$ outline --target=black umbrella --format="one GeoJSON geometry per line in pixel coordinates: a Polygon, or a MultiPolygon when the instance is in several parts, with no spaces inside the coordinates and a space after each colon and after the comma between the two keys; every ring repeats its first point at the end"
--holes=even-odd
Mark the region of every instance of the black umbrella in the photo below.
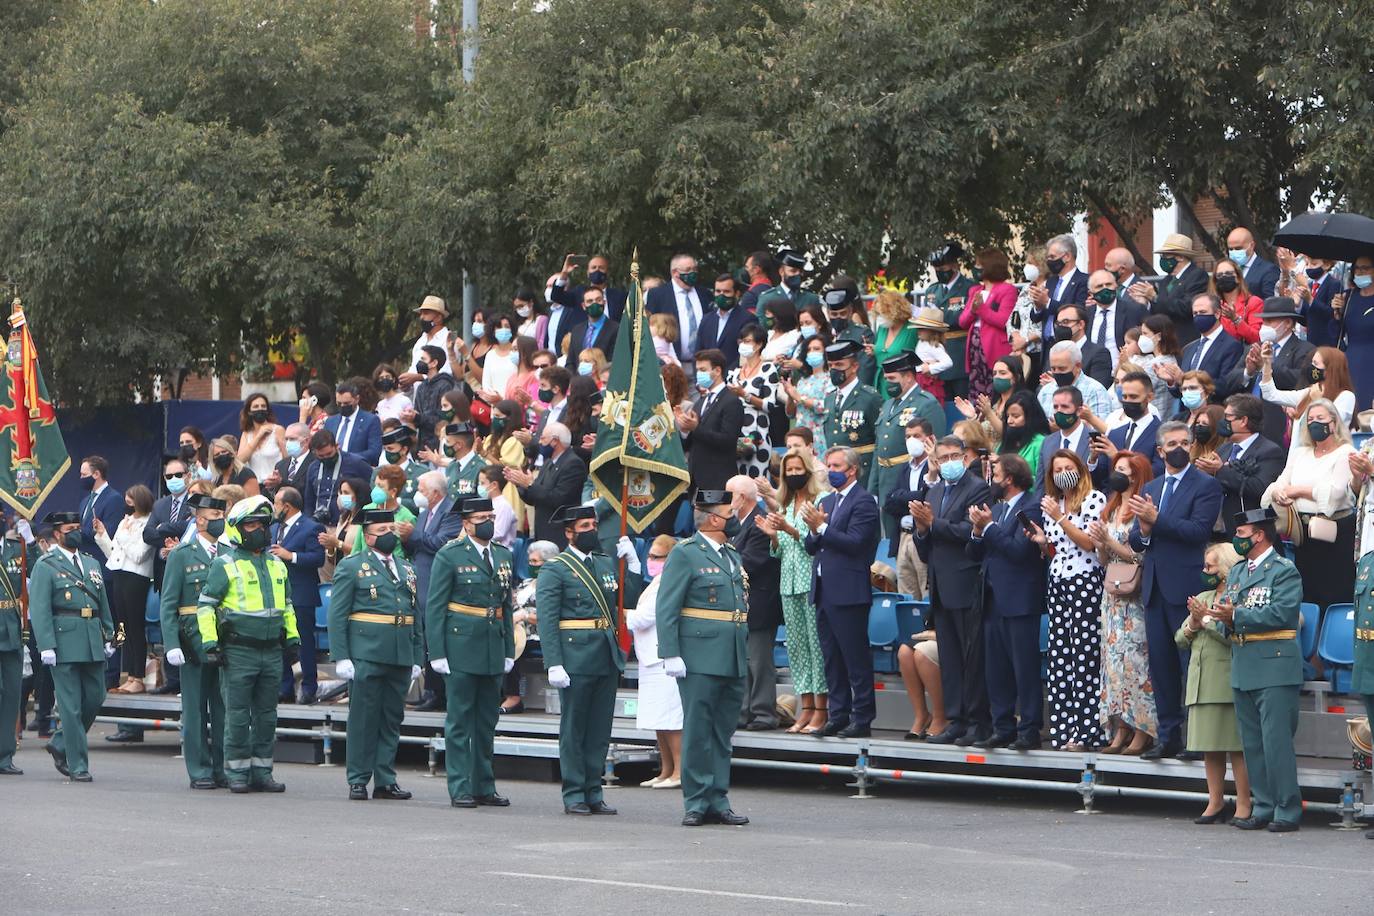
{"type": "Polygon", "coordinates": [[[1360,255],[1374,255],[1374,219],[1353,213],[1334,213],[1308,212],[1294,218],[1279,230],[1274,237],[1274,245],[1314,257],[1343,261],[1352,261],[1360,255]]]}

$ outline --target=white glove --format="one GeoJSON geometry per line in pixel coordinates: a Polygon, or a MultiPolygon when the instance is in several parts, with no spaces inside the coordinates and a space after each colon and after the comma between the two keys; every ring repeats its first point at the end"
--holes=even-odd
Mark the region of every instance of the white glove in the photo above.
{"type": "Polygon", "coordinates": [[[104,646],[104,655],[107,659],[113,656],[116,650],[111,643],[107,642],[104,646]]]}
{"type": "Polygon", "coordinates": [[[449,663],[447,657],[439,657],[431,660],[430,667],[438,674],[447,676],[451,673],[449,663]]]}
{"type": "Polygon", "coordinates": [[[571,683],[570,677],[563,666],[553,666],[548,671],[548,681],[551,686],[560,689],[569,687],[571,683]]]}
{"type": "Polygon", "coordinates": [[[55,650],[43,650],[40,654],[40,658],[42,663],[47,666],[55,666],[57,662],[57,658],[55,650]]]}
{"type": "Polygon", "coordinates": [[[355,675],[355,669],[353,663],[348,659],[337,660],[335,665],[336,675],[345,680],[352,680],[355,675]]]}
{"type": "Polygon", "coordinates": [[[515,660],[512,658],[504,658],[503,673],[507,674],[510,673],[514,666],[515,660]]]}
{"type": "Polygon", "coordinates": [[[411,667],[411,680],[412,682],[422,676],[422,668],[417,665],[411,667]]]}
{"type": "Polygon", "coordinates": [[[639,558],[632,542],[627,536],[621,536],[617,542],[616,551],[617,556],[625,559],[627,570],[635,574],[642,574],[642,569],[639,558]]]}
{"type": "Polygon", "coordinates": [[[33,544],[36,540],[30,522],[26,519],[21,517],[15,524],[16,529],[26,544],[33,544]]]}
{"type": "Polygon", "coordinates": [[[178,648],[170,649],[166,654],[166,660],[168,664],[177,667],[182,666],[185,662],[185,656],[182,650],[178,648]]]}
{"type": "Polygon", "coordinates": [[[686,669],[684,660],[680,657],[672,657],[664,659],[664,669],[666,674],[670,677],[677,678],[681,678],[685,677],[686,669]]]}

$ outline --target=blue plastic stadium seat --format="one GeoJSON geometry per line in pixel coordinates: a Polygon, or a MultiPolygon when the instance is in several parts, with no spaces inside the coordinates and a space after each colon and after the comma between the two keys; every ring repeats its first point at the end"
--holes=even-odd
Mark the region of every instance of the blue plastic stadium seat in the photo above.
{"type": "Polygon", "coordinates": [[[890,545],[890,539],[886,538],[882,538],[878,543],[874,557],[875,562],[888,562],[892,559],[889,557],[890,545]]]}
{"type": "Polygon", "coordinates": [[[1366,432],[1352,432],[1352,443],[1355,449],[1359,449],[1372,438],[1374,438],[1374,433],[1366,432]]]}
{"type": "Polygon", "coordinates": [[[1307,660],[1315,654],[1320,622],[1322,617],[1320,607],[1314,603],[1303,602],[1300,609],[1301,613],[1299,635],[1304,672],[1304,680],[1312,680],[1316,674],[1315,667],[1307,660]]]}
{"type": "Polygon", "coordinates": [[[146,642],[151,645],[163,643],[160,622],[160,594],[156,591],[150,591],[145,604],[145,616],[144,621],[146,642]]]}
{"type": "Polygon", "coordinates": [[[899,640],[904,641],[913,635],[926,629],[926,617],[929,611],[929,603],[905,600],[898,602],[895,608],[898,626],[899,640]]]}
{"type": "Polygon", "coordinates": [[[514,565],[514,570],[517,582],[529,578],[528,555],[529,538],[520,536],[515,539],[512,550],[514,565]]]}
{"type": "Polygon", "coordinates": [[[776,668],[785,668],[790,667],[789,658],[786,646],[786,629],[785,625],[779,625],[775,638],[774,651],[774,663],[776,668]]]}
{"type": "Polygon", "coordinates": [[[317,650],[328,651],[330,647],[328,633],[328,614],[332,592],[332,584],[320,584],[319,591],[321,604],[316,608],[315,619],[316,646],[317,650]]]}
{"type": "Polygon", "coordinates": [[[1354,657],[1355,614],[1354,605],[1349,603],[1339,603],[1328,606],[1322,622],[1318,644],[1318,653],[1329,668],[1333,693],[1348,693],[1350,686],[1350,680],[1354,657]]]}
{"type": "Polygon", "coordinates": [[[873,653],[874,668],[876,672],[891,673],[897,671],[896,657],[897,647],[901,638],[899,631],[896,610],[897,604],[905,598],[897,593],[873,593],[868,620],[868,629],[870,646],[873,653]]]}

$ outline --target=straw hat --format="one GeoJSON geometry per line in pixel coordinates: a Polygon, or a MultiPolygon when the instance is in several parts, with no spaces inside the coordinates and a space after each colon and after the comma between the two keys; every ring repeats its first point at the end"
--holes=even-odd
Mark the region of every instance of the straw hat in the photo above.
{"type": "Polygon", "coordinates": [[[416,307],[413,311],[417,312],[426,311],[433,311],[438,313],[446,318],[450,315],[445,302],[442,298],[432,295],[427,295],[420,305],[416,307]]]}
{"type": "Polygon", "coordinates": [[[922,307],[910,323],[917,328],[944,331],[948,329],[941,310],[935,307],[922,307]]]}
{"type": "Polygon", "coordinates": [[[1189,236],[1179,233],[1171,233],[1166,236],[1164,242],[1154,253],[1159,254],[1178,254],[1193,257],[1193,241],[1189,236]]]}

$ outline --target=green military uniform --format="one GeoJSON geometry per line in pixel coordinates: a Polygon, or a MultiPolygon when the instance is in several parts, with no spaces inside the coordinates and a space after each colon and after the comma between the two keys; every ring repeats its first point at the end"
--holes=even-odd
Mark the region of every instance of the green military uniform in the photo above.
{"type": "Polygon", "coordinates": [[[89,773],[87,734],[105,700],[105,644],[114,638],[115,629],[99,564],[90,557],[57,548],[36,561],[30,584],[30,618],[38,651],[55,650],[57,662],[51,670],[61,722],[48,747],[55,759],[75,777],[89,773]]]}
{"type": "Polygon", "coordinates": [[[975,284],[970,277],[960,273],[947,285],[937,282],[930,284],[924,292],[924,306],[938,308],[942,311],[947,328],[945,348],[953,363],[952,367],[938,376],[947,383],[947,392],[950,397],[967,394],[966,350],[967,332],[959,326],[959,318],[969,294],[975,284]]]}
{"type": "MultiPolygon", "coordinates": [[[[866,325],[858,323],[851,319],[845,329],[834,335],[834,342],[852,341],[860,345],[860,351],[857,357],[858,365],[858,379],[873,378],[876,367],[875,358],[867,352],[866,345],[873,345],[876,340],[874,332],[866,325]]],[[[830,442],[834,445],[840,443],[830,442]]]]}
{"type": "Polygon", "coordinates": [[[398,552],[390,557],[394,572],[374,549],[367,548],[338,562],[333,578],[328,614],[329,649],[335,661],[350,660],[354,666],[347,723],[346,775],[349,786],[365,786],[371,780],[377,788],[396,786],[395,760],[405,708],[405,698],[414,668],[422,664],[421,639],[416,625],[417,577],[411,564],[398,552]]]}
{"type": "Polygon", "coordinates": [[[1245,560],[1231,570],[1225,596],[1235,605],[1232,629],[1232,677],[1236,714],[1254,798],[1253,819],[1260,822],[1297,823],[1302,813],[1294,739],[1298,724],[1298,699],[1303,677],[1298,630],[1303,580],[1294,564],[1271,550],[1252,572],[1245,560]]]}
{"type": "Polygon", "coordinates": [[[687,674],[680,682],[683,716],[682,785],[686,812],[719,813],[730,810],[727,795],[730,781],[731,737],[737,723],[744,693],[746,676],[747,596],[740,556],[729,542],[719,547],[699,532],[674,547],[665,562],[656,602],[658,653],[662,659],[682,658],[687,674]]]}
{"type": "Polygon", "coordinates": [[[431,635],[431,655],[448,659],[450,673],[444,677],[447,706],[445,729],[447,785],[451,799],[490,797],[496,793],[493,771],[494,739],[502,696],[501,687],[505,659],[514,657],[513,609],[513,554],[495,540],[488,543],[490,563],[475,540],[465,536],[448,542],[435,556],[429,582],[425,625],[431,635]]]}
{"type": "Polygon", "coordinates": [[[19,719],[23,674],[23,653],[27,650],[24,644],[21,622],[21,600],[25,577],[23,542],[15,538],[6,536],[0,539],[0,769],[11,767],[17,744],[15,726],[19,719]]]}
{"type": "MultiPolygon", "coordinates": [[[[546,670],[561,666],[570,677],[570,686],[560,689],[560,765],[564,806],[580,803],[594,805],[602,801],[602,775],[609,745],[618,681],[625,664],[625,655],[618,643],[617,561],[603,554],[583,554],[571,547],[542,565],[535,584],[539,634],[546,670]]],[[[640,578],[628,575],[625,587],[627,605],[638,598],[640,578]]]]}
{"type": "MultiPolygon", "coordinates": [[[[1354,595],[1355,615],[1354,665],[1351,690],[1362,697],[1370,722],[1374,722],[1374,550],[1361,556],[1357,565],[1354,595]]],[[[1364,515],[1362,510],[1360,517],[1362,524],[1364,515]]]]}
{"type": "MultiPolygon", "coordinates": [[[[425,465],[407,458],[406,463],[397,465],[405,472],[406,481],[399,496],[399,503],[415,515],[419,515],[419,510],[415,503],[414,498],[417,491],[419,478],[430,469],[425,465]]],[[[374,469],[370,483],[376,487],[378,468],[374,469]]]]}
{"type": "Polygon", "coordinates": [[[820,305],[819,296],[811,290],[800,289],[790,296],[784,286],[779,285],[771,288],[758,296],[757,303],[757,313],[760,319],[771,302],[785,301],[794,306],[795,310],[799,312],[808,305],[820,305]]]}
{"type": "Polygon", "coordinates": [[[300,642],[295,614],[290,602],[286,565],[264,551],[255,553],[240,546],[221,552],[212,563],[198,603],[197,621],[204,653],[222,648],[225,669],[221,675],[225,712],[225,770],[231,789],[264,787],[271,782],[279,690],[281,681],[283,647],[298,647],[300,642]]]}
{"type": "MultiPolygon", "coordinates": [[[[910,457],[906,449],[906,425],[918,417],[925,417],[931,424],[936,439],[946,434],[946,420],[944,411],[937,399],[915,383],[904,395],[892,398],[884,402],[876,420],[876,437],[874,457],[865,488],[875,494],[880,508],[892,491],[905,483],[909,476],[910,457]]],[[[884,535],[894,540],[900,536],[899,521],[883,512],[884,535]]]]}
{"type": "Polygon", "coordinates": [[[460,503],[464,499],[477,496],[481,492],[478,483],[478,474],[488,463],[474,451],[467,458],[466,464],[461,466],[458,459],[454,458],[445,470],[450,497],[460,503]]]}
{"type": "MultiPolygon", "coordinates": [[[[168,554],[161,591],[160,616],[165,651],[180,649],[185,659],[180,672],[182,713],[183,755],[190,780],[212,779],[219,785],[227,784],[224,768],[224,743],[225,711],[219,667],[204,664],[197,614],[198,602],[207,580],[214,555],[200,536],[178,545],[168,554]]],[[[214,551],[218,553],[218,545],[211,542],[214,551]]]]}
{"type": "Polygon", "coordinates": [[[859,381],[842,400],[838,388],[826,396],[826,414],[824,426],[826,440],[830,447],[844,446],[852,448],[858,453],[860,460],[859,480],[867,480],[876,444],[876,425],[879,414],[883,407],[883,398],[872,388],[859,381]]]}

